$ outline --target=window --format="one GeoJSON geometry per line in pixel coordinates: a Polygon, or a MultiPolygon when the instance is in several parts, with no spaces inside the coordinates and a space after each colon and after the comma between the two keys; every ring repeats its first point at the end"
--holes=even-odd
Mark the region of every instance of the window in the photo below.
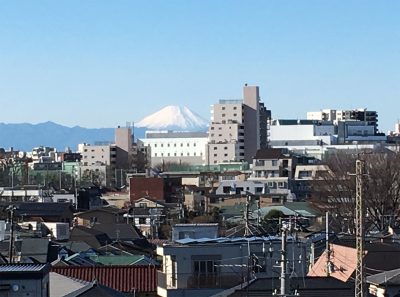
{"type": "Polygon", "coordinates": [[[194,152],[194,156],[196,156],[196,152],[194,152]]]}
{"type": "Polygon", "coordinates": [[[194,143],[193,146],[196,147],[196,143],[194,143]]]}
{"type": "Polygon", "coordinates": [[[157,157],[157,153],[155,153],[154,156],[157,157]]]}
{"type": "Polygon", "coordinates": [[[225,117],[225,114],[220,115],[223,117],[225,117]]]}
{"type": "Polygon", "coordinates": [[[174,143],[174,147],[176,147],[176,143],[174,143]]]}
{"type": "Polygon", "coordinates": [[[214,130],[214,127],[209,128],[212,130],[214,130]]]}
{"type": "Polygon", "coordinates": [[[235,117],[238,115],[235,113],[232,115],[235,117]]]}
{"type": "Polygon", "coordinates": [[[177,156],[177,153],[174,153],[174,156],[177,156]]]}
{"type": "Polygon", "coordinates": [[[229,148],[225,147],[224,146],[224,150],[227,150],[229,148]]]}
{"type": "MultiPolygon", "coordinates": [[[[218,267],[219,261],[213,260],[197,260],[193,261],[193,274],[198,277],[211,277],[215,277],[218,271],[218,267]]],[[[207,279],[202,280],[204,281],[208,281],[207,279]]],[[[199,281],[203,279],[200,278],[199,281]]]]}
{"type": "Polygon", "coordinates": [[[217,147],[213,147],[214,150],[217,150],[217,147]]]}
{"type": "Polygon", "coordinates": [[[181,143],[181,147],[183,147],[183,143],[181,143]]]}
{"type": "Polygon", "coordinates": [[[225,157],[227,157],[229,155],[225,153],[224,156],[225,157]]]}
{"type": "Polygon", "coordinates": [[[214,154],[214,157],[217,157],[217,154],[214,154]]]}
{"type": "Polygon", "coordinates": [[[235,106],[234,105],[233,110],[237,110],[237,107],[235,106]]]}
{"type": "Polygon", "coordinates": [[[271,163],[272,161],[272,166],[278,166],[278,160],[272,160],[271,163]]]}
{"type": "Polygon", "coordinates": [[[139,218],[139,224],[146,224],[146,218],[139,218]]]}
{"type": "Polygon", "coordinates": [[[157,147],[157,144],[154,144],[154,147],[157,147]]]}
{"type": "Polygon", "coordinates": [[[170,156],[170,153],[168,153],[167,156],[170,156]]]}
{"type": "Polygon", "coordinates": [[[170,144],[168,142],[167,146],[170,147],[170,144]]]}
{"type": "Polygon", "coordinates": [[[312,172],[310,171],[299,171],[299,178],[313,177],[312,176],[312,172]]]}
{"type": "Polygon", "coordinates": [[[187,143],[187,147],[191,146],[189,145],[191,144],[187,143]]]}
{"type": "Polygon", "coordinates": [[[161,147],[163,147],[163,144],[161,144],[161,147]]]}
{"type": "Polygon", "coordinates": [[[224,110],[225,110],[225,107],[223,105],[221,109],[224,110]]]}
{"type": "Polygon", "coordinates": [[[229,186],[224,186],[223,189],[223,193],[225,194],[229,194],[231,189],[231,187],[229,186]]]}

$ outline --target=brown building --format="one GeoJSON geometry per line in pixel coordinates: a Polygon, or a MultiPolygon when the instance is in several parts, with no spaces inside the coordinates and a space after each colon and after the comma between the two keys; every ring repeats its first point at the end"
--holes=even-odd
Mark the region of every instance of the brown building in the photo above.
{"type": "Polygon", "coordinates": [[[177,202],[183,198],[182,189],[182,183],[180,177],[131,177],[130,180],[130,201],[133,202],[143,197],[149,197],[155,200],[163,200],[168,203],[177,202]]]}

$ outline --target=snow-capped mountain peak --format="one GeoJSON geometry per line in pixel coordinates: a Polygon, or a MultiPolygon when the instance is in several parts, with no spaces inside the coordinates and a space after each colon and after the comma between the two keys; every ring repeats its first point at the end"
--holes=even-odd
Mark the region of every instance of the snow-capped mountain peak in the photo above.
{"type": "Polygon", "coordinates": [[[158,130],[164,130],[187,131],[198,131],[205,130],[208,124],[208,122],[200,116],[186,107],[172,106],[167,106],[162,109],[144,118],[135,124],[136,127],[144,127],[149,129],[158,130]]]}

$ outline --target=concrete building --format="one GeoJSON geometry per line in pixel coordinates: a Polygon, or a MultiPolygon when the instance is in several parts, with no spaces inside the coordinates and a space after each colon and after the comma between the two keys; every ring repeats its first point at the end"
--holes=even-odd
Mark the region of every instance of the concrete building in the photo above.
{"type": "Polygon", "coordinates": [[[209,143],[207,147],[207,164],[212,164],[249,161],[250,163],[252,158],[260,147],[266,147],[268,141],[267,134],[267,118],[271,113],[265,108],[264,104],[260,102],[259,87],[255,86],[247,86],[247,83],[243,89],[243,99],[227,100],[221,100],[212,106],[212,112],[211,123],[209,129],[209,143]]]}
{"type": "Polygon", "coordinates": [[[309,120],[284,120],[273,120],[270,129],[270,142],[271,146],[282,145],[288,145],[301,143],[310,145],[315,144],[336,144],[336,136],[337,132],[334,123],[331,121],[309,120]]]}
{"type": "Polygon", "coordinates": [[[146,131],[145,138],[140,140],[144,147],[149,147],[151,156],[151,166],[153,167],[157,165],[170,162],[179,164],[200,165],[205,164],[206,158],[206,148],[208,140],[208,135],[204,132],[184,132],[162,131],[146,131]]]}
{"type": "Polygon", "coordinates": [[[125,183],[126,171],[132,168],[132,161],[135,153],[133,143],[132,127],[119,127],[115,129],[115,143],[102,143],[93,145],[84,143],[78,145],[78,153],[82,155],[80,166],[80,178],[82,178],[82,174],[87,174],[87,179],[91,179],[94,177],[101,180],[100,184],[104,186],[113,186],[122,187],[125,183]]]}
{"type": "Polygon", "coordinates": [[[367,122],[367,125],[376,127],[375,128],[373,133],[377,133],[378,129],[377,130],[378,124],[378,113],[375,111],[371,111],[364,108],[360,108],[358,109],[344,110],[328,109],[324,109],[320,111],[316,112],[307,112],[307,119],[310,120],[328,121],[332,121],[336,124],[341,121],[360,121],[367,122]]]}
{"type": "Polygon", "coordinates": [[[182,239],[188,238],[195,239],[200,239],[204,238],[213,239],[218,238],[218,223],[201,223],[197,224],[177,224],[173,225],[172,230],[172,241],[176,241],[182,239]]]}
{"type": "MultiPolygon", "coordinates": [[[[271,277],[276,277],[277,271],[275,267],[281,256],[281,242],[279,237],[253,237],[251,238],[237,238],[193,239],[185,238],[177,241],[173,244],[168,244],[157,248],[157,255],[163,258],[163,265],[162,270],[158,272],[157,294],[162,297],[185,296],[212,296],[221,292],[225,289],[233,287],[260,276],[271,277]],[[256,259],[258,267],[250,266],[256,264],[250,259],[256,259]]],[[[287,253],[295,260],[290,263],[292,273],[300,277],[307,273],[306,247],[304,243],[290,239],[287,243],[287,253]]]]}

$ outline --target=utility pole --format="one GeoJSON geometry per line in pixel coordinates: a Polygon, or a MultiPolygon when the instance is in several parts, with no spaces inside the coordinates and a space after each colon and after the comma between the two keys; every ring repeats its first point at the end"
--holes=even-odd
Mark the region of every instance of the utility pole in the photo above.
{"type": "MultiPolygon", "coordinates": [[[[288,297],[300,296],[296,290],[293,294],[289,292],[290,284],[289,286],[290,281],[288,277],[287,266],[287,235],[290,228],[291,230],[291,224],[287,226],[283,224],[281,218],[279,218],[279,225],[281,229],[281,257],[280,264],[281,268],[280,281],[280,290],[279,294],[273,292],[273,296],[288,297]]],[[[292,244],[292,250],[294,247],[293,242],[292,244]]]]}
{"type": "Polygon", "coordinates": [[[326,276],[329,277],[331,272],[331,268],[330,255],[331,254],[329,240],[329,214],[330,213],[326,212],[326,250],[325,249],[326,256],[326,276]]]}
{"type": "Polygon", "coordinates": [[[10,213],[10,229],[9,248],[9,264],[12,264],[13,262],[14,248],[14,212],[16,208],[14,205],[10,205],[7,209],[10,213]]]}
{"type": "Polygon", "coordinates": [[[244,236],[248,236],[252,234],[251,233],[249,222],[249,205],[251,197],[249,196],[247,196],[246,203],[246,207],[244,215],[245,225],[244,236]]]}
{"type": "Polygon", "coordinates": [[[355,280],[355,297],[364,297],[364,268],[363,264],[364,248],[363,244],[364,242],[364,223],[363,225],[364,217],[364,206],[363,200],[365,168],[365,164],[364,160],[358,159],[356,162],[356,220],[355,224],[356,230],[356,242],[357,260],[355,280]]]}
{"type": "Polygon", "coordinates": [[[282,231],[281,238],[281,265],[280,286],[280,296],[286,296],[287,290],[287,273],[286,269],[287,265],[287,258],[286,260],[287,252],[287,248],[286,244],[287,238],[287,228],[282,225],[281,228],[281,233],[282,231]]]}

